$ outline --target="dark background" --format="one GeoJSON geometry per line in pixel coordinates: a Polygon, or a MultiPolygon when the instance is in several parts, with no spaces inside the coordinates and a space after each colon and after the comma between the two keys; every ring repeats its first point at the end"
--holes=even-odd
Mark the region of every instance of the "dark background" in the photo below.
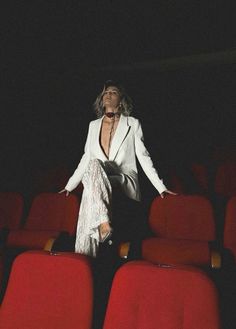
{"type": "Polygon", "coordinates": [[[46,168],[63,164],[73,171],[82,154],[89,121],[95,118],[92,108],[92,104],[103,86],[103,82],[108,79],[117,79],[125,86],[135,105],[133,116],[140,118],[143,126],[146,144],[158,168],[166,168],[170,165],[192,160],[207,161],[217,148],[228,147],[234,148],[236,137],[235,121],[236,51],[236,34],[234,12],[226,2],[208,1],[160,0],[154,6],[152,1],[70,1],[9,1],[1,4],[1,87],[0,91],[1,103],[1,190],[27,188],[31,183],[31,174],[37,167],[46,168]]]}

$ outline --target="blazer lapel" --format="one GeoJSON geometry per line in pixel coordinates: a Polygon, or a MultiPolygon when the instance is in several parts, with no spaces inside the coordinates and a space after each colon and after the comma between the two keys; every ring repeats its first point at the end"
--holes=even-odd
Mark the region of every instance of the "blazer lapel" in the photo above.
{"type": "Polygon", "coordinates": [[[105,154],[101,147],[100,142],[100,135],[102,122],[104,115],[103,117],[98,120],[97,120],[95,129],[96,133],[95,136],[95,140],[94,142],[99,153],[99,159],[101,159],[103,161],[107,161],[108,159],[105,154]]]}
{"type": "Polygon", "coordinates": [[[115,158],[118,152],[120,147],[126,136],[128,132],[130,127],[128,124],[128,122],[127,117],[121,114],[119,122],[114,136],[111,145],[109,157],[109,160],[114,161],[115,158]]]}

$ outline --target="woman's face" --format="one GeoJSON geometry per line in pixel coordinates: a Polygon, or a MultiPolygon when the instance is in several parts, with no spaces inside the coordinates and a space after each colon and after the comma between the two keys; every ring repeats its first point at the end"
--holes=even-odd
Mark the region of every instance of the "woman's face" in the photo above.
{"type": "Polygon", "coordinates": [[[119,107],[120,102],[121,98],[120,92],[118,88],[114,86],[109,86],[104,92],[102,98],[103,105],[106,109],[108,107],[113,108],[115,109],[119,107]]]}

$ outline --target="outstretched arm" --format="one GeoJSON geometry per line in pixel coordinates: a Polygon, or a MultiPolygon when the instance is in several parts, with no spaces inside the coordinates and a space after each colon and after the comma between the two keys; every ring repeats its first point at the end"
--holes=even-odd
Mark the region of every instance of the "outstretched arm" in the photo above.
{"type": "Polygon", "coordinates": [[[160,178],[157,171],[154,166],[151,157],[144,144],[144,139],[141,125],[139,121],[138,122],[137,127],[135,133],[135,145],[136,155],[142,168],[146,175],[154,186],[158,191],[163,199],[166,194],[170,194],[175,195],[177,194],[173,192],[168,190],[161,179],[160,178]]]}
{"type": "Polygon", "coordinates": [[[84,149],[84,153],[77,167],[72,176],[71,176],[64,189],[59,192],[60,193],[66,192],[66,195],[70,195],[68,194],[77,187],[81,181],[82,178],[85,170],[89,162],[90,158],[90,152],[89,148],[90,138],[90,128],[91,124],[90,122],[87,138],[84,149]]]}

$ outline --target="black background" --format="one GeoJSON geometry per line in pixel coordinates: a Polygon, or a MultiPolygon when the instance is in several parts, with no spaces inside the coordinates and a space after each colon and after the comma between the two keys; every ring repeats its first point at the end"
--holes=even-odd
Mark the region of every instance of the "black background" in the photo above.
{"type": "Polygon", "coordinates": [[[151,1],[68,1],[9,1],[1,4],[1,105],[1,174],[1,189],[16,189],[26,185],[31,173],[36,167],[47,167],[65,164],[72,171],[77,164],[82,154],[89,121],[95,118],[92,108],[92,104],[103,86],[103,82],[108,79],[117,79],[125,86],[135,105],[133,116],[140,118],[143,126],[146,144],[157,166],[163,166],[191,159],[206,160],[213,153],[215,148],[235,146],[235,127],[235,50],[236,30],[231,7],[216,1],[183,1],[162,0],[153,5],[151,1]],[[218,60],[218,53],[224,53],[224,60],[218,60]],[[190,57],[194,56],[195,60],[189,64],[190,57]],[[210,54],[210,59],[205,62],[204,58],[210,54]]]}

